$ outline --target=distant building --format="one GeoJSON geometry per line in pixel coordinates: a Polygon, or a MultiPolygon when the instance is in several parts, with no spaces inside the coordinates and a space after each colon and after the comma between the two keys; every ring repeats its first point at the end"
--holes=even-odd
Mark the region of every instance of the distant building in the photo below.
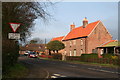
{"type": "Polygon", "coordinates": [[[98,46],[110,40],[112,40],[112,37],[104,25],[100,20],[95,22],[89,23],[88,24],[88,20],[85,18],[84,17],[83,24],[83,25],[79,27],[75,27],[75,24],[70,25],[70,32],[65,36],[54,38],[51,40],[57,40],[62,41],[65,45],[65,47],[63,51],[62,49],[62,53],[68,56],[81,56],[81,54],[84,54],[97,53],[97,48],[96,50],[97,46],[98,46]]]}
{"type": "Polygon", "coordinates": [[[28,44],[24,47],[20,47],[20,51],[19,52],[20,54],[24,54],[25,51],[34,51],[41,52],[45,52],[45,44],[28,44]]]}

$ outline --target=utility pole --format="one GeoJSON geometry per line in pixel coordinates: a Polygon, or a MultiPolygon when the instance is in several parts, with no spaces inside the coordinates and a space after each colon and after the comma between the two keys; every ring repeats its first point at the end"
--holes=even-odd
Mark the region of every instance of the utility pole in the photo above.
{"type": "Polygon", "coordinates": [[[46,44],[46,37],[45,39],[45,54],[47,54],[47,50],[46,47],[47,49],[46,44]]]}

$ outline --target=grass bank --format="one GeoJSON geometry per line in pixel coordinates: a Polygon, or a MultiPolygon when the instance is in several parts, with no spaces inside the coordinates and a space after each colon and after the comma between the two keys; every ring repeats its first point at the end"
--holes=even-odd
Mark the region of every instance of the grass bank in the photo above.
{"type": "Polygon", "coordinates": [[[98,66],[109,67],[116,68],[120,67],[119,65],[107,64],[94,63],[87,62],[75,61],[66,61],[66,62],[79,64],[92,65],[98,66]]]}
{"type": "MultiPolygon", "coordinates": [[[[75,61],[65,61],[63,62],[75,63],[73,64],[78,64],[91,65],[100,66],[107,67],[111,67],[116,68],[120,67],[119,65],[107,64],[94,63],[87,62],[75,61]]],[[[48,58],[39,58],[42,59],[55,61],[63,61],[61,60],[54,59],[50,58],[52,59],[48,58]]]]}
{"type": "Polygon", "coordinates": [[[3,79],[8,78],[23,78],[27,75],[28,71],[28,70],[23,64],[19,63],[15,64],[14,66],[10,67],[7,74],[6,75],[2,75],[2,77],[3,79]]]}

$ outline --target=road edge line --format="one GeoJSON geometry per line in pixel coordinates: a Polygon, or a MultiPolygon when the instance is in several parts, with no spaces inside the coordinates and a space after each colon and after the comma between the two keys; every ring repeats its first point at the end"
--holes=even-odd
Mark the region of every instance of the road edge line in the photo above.
{"type": "Polygon", "coordinates": [[[42,70],[46,71],[47,75],[45,78],[49,78],[49,72],[45,69],[42,70]]]}

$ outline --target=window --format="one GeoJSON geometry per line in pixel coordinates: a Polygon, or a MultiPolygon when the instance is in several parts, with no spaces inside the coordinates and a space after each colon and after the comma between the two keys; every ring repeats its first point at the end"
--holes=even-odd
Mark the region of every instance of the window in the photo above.
{"type": "Polygon", "coordinates": [[[76,40],[73,40],[73,44],[76,45],[76,40]]]}
{"type": "Polygon", "coordinates": [[[83,49],[81,49],[81,55],[83,53],[83,49]]]}
{"type": "Polygon", "coordinates": [[[66,46],[66,42],[64,42],[65,47],[66,46]]]}
{"type": "Polygon", "coordinates": [[[76,56],[76,49],[74,49],[74,56],[76,56]]]}
{"type": "Polygon", "coordinates": [[[70,41],[70,47],[72,45],[72,41],[70,41]]]}
{"type": "Polygon", "coordinates": [[[72,56],[72,52],[70,50],[70,56],[72,56]]]}
{"type": "Polygon", "coordinates": [[[81,38],[81,47],[83,44],[83,40],[81,38]]]}
{"type": "Polygon", "coordinates": [[[66,49],[64,53],[66,54],[63,55],[66,55],[67,51],[66,53],[66,49]]]}

